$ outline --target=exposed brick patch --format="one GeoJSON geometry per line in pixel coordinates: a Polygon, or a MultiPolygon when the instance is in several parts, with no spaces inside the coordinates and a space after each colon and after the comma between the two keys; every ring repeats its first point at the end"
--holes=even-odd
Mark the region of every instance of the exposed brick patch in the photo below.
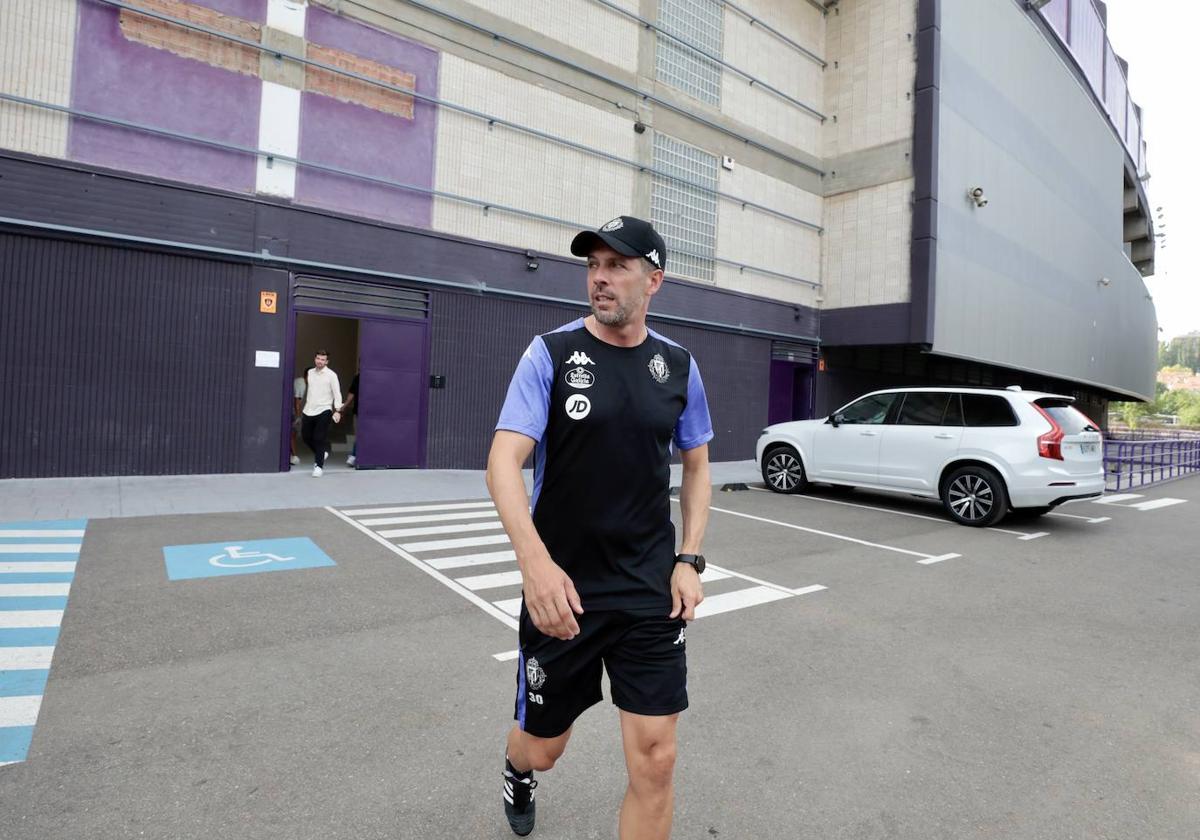
{"type": "MultiPolygon", "coordinates": [[[[250,76],[258,76],[260,64],[259,50],[253,47],[231,42],[216,36],[186,28],[179,25],[122,9],[120,13],[120,24],[122,32],[127,39],[157,49],[165,50],[177,55],[250,76]]],[[[258,24],[182,0],[136,0],[137,4],[146,10],[167,15],[250,41],[259,42],[262,28],[258,24]]]]}
{"type": "MultiPolygon", "coordinates": [[[[409,119],[413,118],[413,97],[386,89],[373,84],[309,65],[306,69],[306,90],[409,119]]],[[[410,89],[415,88],[415,75],[344,51],[309,43],[307,54],[309,59],[394,86],[410,89]]]]}

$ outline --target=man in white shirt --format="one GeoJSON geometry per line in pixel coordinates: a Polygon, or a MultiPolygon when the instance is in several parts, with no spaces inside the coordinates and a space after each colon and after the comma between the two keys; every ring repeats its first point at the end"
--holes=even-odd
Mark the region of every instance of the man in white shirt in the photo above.
{"type": "Polygon", "coordinates": [[[314,453],[315,463],[312,474],[316,478],[322,475],[325,459],[329,449],[328,437],[331,422],[340,422],[342,402],[337,374],[328,367],[328,353],[318,349],[314,359],[314,367],[308,371],[305,403],[302,413],[302,438],[314,453]]]}

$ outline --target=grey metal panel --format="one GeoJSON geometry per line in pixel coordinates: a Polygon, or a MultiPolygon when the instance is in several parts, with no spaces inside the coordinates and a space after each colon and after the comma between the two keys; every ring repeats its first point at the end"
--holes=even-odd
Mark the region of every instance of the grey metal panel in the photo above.
{"type": "Polygon", "coordinates": [[[1131,395],[1153,396],[1156,361],[1156,314],[1140,274],[1124,254],[1122,233],[1124,150],[1093,101],[1037,26],[1016,3],[964,0],[942,8],[941,103],[939,126],[939,193],[934,351],[1067,379],[1131,395]],[[966,196],[968,187],[983,186],[990,204],[978,209],[966,196]]]}
{"type": "MultiPolygon", "coordinates": [[[[446,387],[430,391],[429,467],[480,469],[486,465],[487,452],[513,370],[534,335],[548,332],[583,315],[588,311],[450,293],[434,292],[432,308],[432,345],[430,375],[445,375],[446,387]]],[[[755,441],[767,418],[771,340],[652,322],[650,327],[690,350],[702,372],[716,434],[709,455],[715,460],[752,458],[755,441]]]]}
{"type": "Polygon", "coordinates": [[[0,233],[0,276],[5,306],[0,308],[0,352],[5,360],[1,390],[10,397],[0,402],[0,477],[161,474],[231,472],[240,469],[244,382],[248,365],[245,356],[249,270],[246,266],[92,245],[0,233]]]}

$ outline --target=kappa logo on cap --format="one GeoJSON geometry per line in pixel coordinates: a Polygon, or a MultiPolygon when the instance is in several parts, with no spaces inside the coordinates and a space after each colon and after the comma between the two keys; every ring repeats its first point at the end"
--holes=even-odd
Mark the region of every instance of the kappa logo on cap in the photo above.
{"type": "Polygon", "coordinates": [[[604,232],[610,232],[621,229],[623,226],[623,221],[619,216],[604,225],[599,229],[604,232]]]}
{"type": "Polygon", "coordinates": [[[659,255],[657,249],[653,249],[647,255],[646,253],[646,258],[659,268],[661,268],[661,264],[659,255]]]}

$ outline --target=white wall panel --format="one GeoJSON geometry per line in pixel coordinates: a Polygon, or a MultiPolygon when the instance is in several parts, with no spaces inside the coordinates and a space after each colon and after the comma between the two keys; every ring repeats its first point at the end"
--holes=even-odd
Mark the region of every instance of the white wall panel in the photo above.
{"type": "MultiPolygon", "coordinates": [[[[76,0],[0,0],[0,91],[58,105],[69,105],[76,29],[76,0]]],[[[65,157],[68,125],[67,116],[32,107],[9,103],[0,103],[0,147],[50,157],[65,157]]]]}

